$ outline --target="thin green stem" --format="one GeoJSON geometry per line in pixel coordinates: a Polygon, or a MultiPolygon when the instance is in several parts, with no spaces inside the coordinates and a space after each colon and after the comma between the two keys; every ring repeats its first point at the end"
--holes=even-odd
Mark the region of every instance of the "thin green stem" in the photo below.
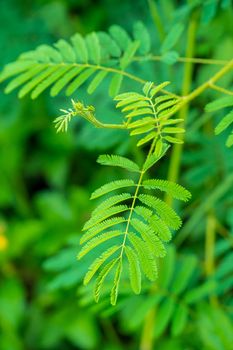
{"type": "MultiPolygon", "coordinates": [[[[230,61],[228,60],[224,60],[210,59],[191,57],[178,57],[177,60],[177,62],[184,63],[203,64],[210,65],[224,65],[228,63],[230,61]]],[[[136,61],[142,61],[140,62],[147,61],[163,61],[163,56],[158,55],[154,55],[150,54],[151,55],[143,56],[144,57],[139,56],[135,56],[134,59],[136,61]]]]}
{"type": "Polygon", "coordinates": [[[222,93],[225,94],[233,96],[233,91],[231,91],[229,90],[214,84],[210,84],[210,89],[212,89],[222,93]]]}
{"type": "Polygon", "coordinates": [[[205,267],[205,272],[207,276],[211,276],[214,272],[214,257],[215,237],[216,225],[216,221],[214,216],[213,213],[209,213],[207,217],[206,227],[205,244],[205,259],[204,263],[205,267]]]}
{"type": "MultiPolygon", "coordinates": [[[[181,156],[183,148],[183,143],[177,144],[173,147],[172,152],[168,173],[168,180],[176,182],[178,178],[179,174],[181,156]]],[[[186,51],[186,57],[192,57],[194,53],[195,41],[197,27],[196,14],[190,22],[189,26],[188,31],[187,41],[188,43],[186,51]]],[[[186,62],[184,68],[184,75],[182,89],[182,95],[184,96],[188,95],[191,87],[193,68],[193,62],[186,62]]],[[[178,118],[183,119],[183,123],[182,127],[186,128],[185,125],[189,109],[189,104],[187,100],[180,110],[178,118]]],[[[173,198],[167,194],[166,199],[165,199],[167,203],[171,205],[173,198]]],[[[184,141],[184,134],[181,133],[176,136],[180,141],[184,141]]]]}
{"type": "MultiPolygon", "coordinates": [[[[215,246],[216,226],[216,222],[214,214],[210,212],[207,217],[206,227],[205,240],[205,261],[204,259],[205,272],[207,277],[211,277],[214,273],[215,267],[215,246]]],[[[212,305],[216,305],[218,303],[217,296],[215,295],[211,295],[210,297],[210,301],[212,305]]]]}
{"type": "MultiPolygon", "coordinates": [[[[131,220],[134,210],[135,205],[137,198],[138,193],[141,186],[141,185],[145,171],[141,170],[138,182],[136,186],[135,193],[134,192],[132,203],[130,209],[129,215],[127,221],[126,228],[123,241],[120,255],[120,259],[122,259],[123,254],[127,237],[129,230],[131,220]]],[[[150,149],[146,158],[146,160],[150,157],[150,156],[153,151],[156,141],[157,140],[154,140],[151,145],[150,149]]],[[[142,168],[143,170],[144,166],[144,164],[142,168]]],[[[146,161],[144,163],[145,164],[146,161]]]]}
{"type": "Polygon", "coordinates": [[[161,43],[164,40],[166,33],[165,33],[163,24],[161,20],[161,17],[158,11],[156,4],[154,0],[148,0],[148,2],[150,13],[156,28],[157,28],[161,43]]]}

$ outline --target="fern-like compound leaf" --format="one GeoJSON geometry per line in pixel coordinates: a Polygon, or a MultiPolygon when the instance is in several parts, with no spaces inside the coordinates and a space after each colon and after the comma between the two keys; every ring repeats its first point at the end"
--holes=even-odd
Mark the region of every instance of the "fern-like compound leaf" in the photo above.
{"type": "MultiPolygon", "coordinates": [[[[100,270],[95,285],[95,301],[99,300],[100,292],[106,277],[115,266],[115,275],[110,299],[112,305],[115,305],[117,299],[122,270],[124,266],[124,259],[127,258],[129,269],[129,278],[133,293],[140,294],[142,273],[150,280],[153,281],[157,278],[158,273],[156,259],[162,258],[166,255],[166,251],[163,241],[168,242],[171,238],[171,232],[169,228],[178,229],[181,224],[181,220],[172,208],[156,196],[140,193],[141,190],[159,190],[172,194],[175,198],[186,201],[190,198],[190,193],[182,187],[171,182],[159,179],[143,180],[144,173],[160,159],[165,153],[167,149],[167,145],[161,144],[159,149],[157,143],[157,147],[152,155],[148,157],[141,170],[138,165],[127,158],[113,155],[106,155],[98,157],[98,162],[104,165],[110,165],[124,168],[126,170],[135,172],[138,176],[138,183],[131,180],[116,180],[102,186],[93,193],[92,198],[97,198],[110,193],[110,192],[128,187],[129,193],[112,194],[101,203],[94,210],[90,218],[85,224],[83,228],[85,232],[80,240],[81,244],[85,243],[79,254],[79,258],[81,258],[96,248],[104,244],[114,242],[113,251],[108,249],[91,265],[84,282],[87,284],[97,271],[100,270]],[[97,263],[97,269],[94,267],[97,263]],[[121,240],[121,245],[118,245],[121,240]]],[[[150,90],[150,83],[144,89],[147,95],[150,90]]],[[[123,95],[128,98],[127,94],[123,95]]]]}
{"type": "Polygon", "coordinates": [[[111,81],[109,91],[110,95],[114,96],[119,93],[123,79],[125,69],[132,63],[137,52],[142,56],[147,54],[150,47],[150,42],[149,35],[142,23],[135,25],[133,38],[124,29],[119,26],[111,26],[109,33],[99,32],[93,32],[88,34],[84,37],[78,33],[72,36],[69,41],[62,39],[52,45],[41,45],[34,50],[23,54],[14,62],[6,66],[0,76],[0,82],[12,77],[13,79],[6,88],[6,92],[8,93],[17,88],[21,87],[19,94],[20,98],[31,92],[31,98],[36,98],[46,89],[51,88],[51,96],[56,96],[64,87],[68,96],[72,94],[82,85],[88,80],[91,80],[88,89],[89,94],[94,92],[107,75],[111,75],[111,81]],[[108,68],[114,66],[113,70],[108,68]],[[95,71],[97,73],[93,79],[95,71]]]}

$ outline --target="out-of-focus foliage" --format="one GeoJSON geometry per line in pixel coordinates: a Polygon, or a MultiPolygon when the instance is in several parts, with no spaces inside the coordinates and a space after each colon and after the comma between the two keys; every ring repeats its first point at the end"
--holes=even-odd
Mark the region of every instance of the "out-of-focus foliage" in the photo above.
{"type": "MultiPolygon", "coordinates": [[[[8,95],[0,94],[0,321],[0,350],[46,349],[51,350],[94,349],[135,349],[146,334],[145,321],[151,312],[156,314],[153,330],[156,349],[163,350],[203,349],[218,350],[231,350],[233,342],[232,307],[231,291],[233,287],[232,266],[233,224],[233,166],[232,149],[224,146],[233,124],[223,122],[229,112],[227,108],[214,112],[205,111],[205,106],[223,96],[220,91],[207,90],[201,97],[193,102],[188,115],[187,131],[182,158],[180,182],[192,192],[192,200],[184,212],[175,202],[177,212],[183,213],[184,227],[176,237],[174,246],[170,247],[168,257],[161,262],[159,282],[151,288],[150,282],[144,284],[141,296],[130,296],[128,282],[123,286],[117,306],[113,308],[109,306],[107,290],[101,303],[93,304],[92,286],[83,288],[82,281],[87,267],[93,259],[93,255],[85,257],[85,262],[76,262],[82,225],[90,216],[94,206],[89,200],[90,192],[104,183],[116,179],[116,170],[97,167],[95,161],[100,150],[131,156],[140,163],[144,155],[130,143],[123,132],[115,130],[98,130],[83,121],[73,122],[69,134],[55,134],[52,121],[57,115],[59,109],[70,105],[70,100],[61,94],[51,99],[46,92],[33,102],[27,97],[19,101],[15,93],[8,95]],[[210,230],[214,231],[214,252],[206,252],[206,238],[210,230]],[[213,254],[213,267],[206,266],[206,254],[213,254]]],[[[230,1],[185,1],[180,4],[174,1],[151,1],[123,2],[102,0],[98,2],[90,1],[34,1],[2,0],[0,4],[0,32],[1,66],[16,59],[21,53],[31,50],[42,44],[50,44],[62,38],[66,40],[77,32],[85,35],[92,31],[106,31],[113,23],[122,26],[131,34],[134,23],[141,20],[152,35],[152,53],[162,56],[162,62],[144,61],[130,67],[130,72],[146,80],[152,80],[159,83],[167,80],[172,81],[173,91],[180,93],[182,83],[183,63],[178,62],[179,56],[184,57],[187,43],[187,26],[191,17],[195,12],[198,29],[196,33],[195,57],[228,60],[232,58],[233,45],[232,12],[230,1]]],[[[103,122],[118,122],[122,120],[108,96],[108,82],[104,81],[91,96],[86,93],[87,84],[71,97],[94,105],[98,115],[103,122]]],[[[196,64],[191,88],[198,86],[218,70],[219,66],[196,64]]],[[[156,177],[166,178],[168,160],[155,169],[156,177]]],[[[232,89],[232,75],[228,74],[221,81],[221,87],[232,89]]],[[[142,88],[136,83],[128,80],[123,82],[125,91],[142,88]]],[[[139,26],[135,36],[141,31],[139,26]]]]}

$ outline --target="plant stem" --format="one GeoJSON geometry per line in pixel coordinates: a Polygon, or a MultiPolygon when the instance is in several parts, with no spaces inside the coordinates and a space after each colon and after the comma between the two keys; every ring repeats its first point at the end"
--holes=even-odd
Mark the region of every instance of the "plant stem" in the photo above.
{"type": "MultiPolygon", "coordinates": [[[[213,275],[215,268],[215,261],[214,263],[215,253],[214,251],[215,247],[215,238],[216,226],[216,222],[214,214],[211,211],[207,216],[206,228],[205,239],[205,262],[204,260],[205,271],[207,278],[213,275]]],[[[210,296],[210,301],[212,305],[216,305],[218,302],[217,298],[214,294],[210,296]]]]}
{"type": "MultiPolygon", "coordinates": [[[[187,63],[214,65],[224,65],[228,63],[230,61],[228,60],[223,60],[211,59],[192,57],[178,57],[176,62],[185,63],[189,62],[187,63]]],[[[136,61],[161,61],[163,60],[163,56],[157,55],[150,55],[142,57],[138,56],[135,56],[134,59],[136,61]]]]}
{"type": "Polygon", "coordinates": [[[205,267],[205,272],[207,276],[211,276],[213,274],[214,270],[214,253],[215,239],[216,221],[214,216],[213,213],[209,213],[207,216],[206,228],[205,243],[205,259],[204,263],[205,267]]]}
{"type": "MultiPolygon", "coordinates": [[[[180,164],[181,156],[183,148],[183,144],[177,144],[173,147],[168,173],[168,180],[176,182],[179,176],[180,164]]],[[[192,57],[194,53],[195,39],[197,26],[196,15],[192,18],[189,25],[187,38],[188,46],[187,44],[186,55],[188,57],[192,57]]],[[[182,95],[184,96],[188,95],[191,87],[192,76],[193,70],[193,62],[186,62],[184,68],[184,75],[182,89],[182,95]]],[[[186,103],[180,110],[179,114],[178,119],[183,119],[183,123],[182,127],[185,127],[185,125],[189,109],[189,103],[186,103]]],[[[166,195],[165,200],[170,206],[172,203],[172,196],[166,195]]],[[[178,140],[184,141],[184,134],[181,133],[177,135],[178,140]]]]}
{"type": "Polygon", "coordinates": [[[156,4],[154,0],[148,0],[149,10],[156,28],[157,28],[161,43],[163,41],[165,37],[165,33],[163,24],[161,20],[161,17],[158,11],[156,4]]]}
{"type": "Polygon", "coordinates": [[[156,311],[154,307],[153,309],[152,309],[148,312],[146,316],[142,333],[140,346],[140,350],[152,350],[153,346],[153,329],[156,311]]]}
{"type": "Polygon", "coordinates": [[[218,86],[214,84],[210,84],[210,88],[217,91],[222,93],[225,94],[233,96],[233,91],[231,91],[222,87],[218,86]]]}

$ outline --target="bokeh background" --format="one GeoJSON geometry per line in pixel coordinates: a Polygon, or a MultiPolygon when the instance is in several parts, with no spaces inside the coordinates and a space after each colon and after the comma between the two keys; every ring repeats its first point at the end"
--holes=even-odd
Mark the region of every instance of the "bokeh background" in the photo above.
{"type": "MultiPolygon", "coordinates": [[[[91,297],[82,286],[82,278],[87,266],[76,260],[82,225],[89,216],[94,204],[89,201],[91,190],[117,176],[115,171],[97,166],[95,160],[102,151],[128,155],[140,161],[144,153],[137,151],[123,132],[97,130],[83,121],[74,122],[68,134],[56,134],[52,122],[59,114],[59,109],[70,107],[70,99],[61,94],[53,99],[45,92],[34,102],[28,97],[18,101],[16,92],[5,96],[2,84],[0,98],[0,350],[40,350],[107,349],[138,349],[147,312],[156,302],[149,303],[147,294],[140,297],[126,296],[120,300],[119,307],[112,309],[108,304],[94,305],[91,297]]],[[[232,275],[233,194],[232,190],[233,152],[225,146],[226,133],[214,137],[214,127],[223,114],[213,116],[204,112],[205,104],[222,95],[209,90],[192,104],[188,117],[186,142],[182,156],[182,164],[179,182],[185,185],[193,194],[193,199],[183,211],[185,225],[182,242],[178,245],[171,246],[174,261],[179,260],[178,271],[186,263],[185,256],[196,258],[195,278],[190,287],[209,282],[210,278],[205,270],[205,234],[214,225],[214,250],[215,258],[213,274],[217,281],[217,287],[211,287],[201,301],[196,298],[185,326],[180,335],[171,334],[168,320],[163,330],[155,336],[156,349],[175,350],[194,349],[233,350],[233,304],[230,296],[233,284],[232,275]]],[[[86,34],[91,31],[106,30],[111,24],[119,24],[131,33],[134,22],[141,19],[151,34],[155,54],[159,54],[160,37],[147,2],[142,0],[131,1],[105,0],[74,0],[58,1],[0,0],[0,63],[1,67],[17,58],[20,53],[30,50],[41,44],[51,44],[61,38],[67,39],[76,32],[86,34]]],[[[232,9],[226,1],[206,1],[210,7],[199,5],[200,16],[196,35],[195,56],[200,57],[228,60],[232,57],[233,49],[232,9]]],[[[146,79],[160,82],[167,80],[173,81],[174,91],[180,92],[182,81],[183,67],[181,63],[171,64],[156,62],[132,67],[132,72],[146,79]]],[[[102,84],[95,94],[89,97],[84,87],[72,97],[95,106],[99,117],[110,122],[120,117],[107,93],[107,84],[102,84]]],[[[195,1],[156,1],[165,33],[179,15],[187,25],[190,14],[184,9],[195,1]]],[[[196,64],[194,68],[193,86],[197,86],[220,68],[213,65],[196,64]]],[[[169,162],[166,158],[157,171],[160,177],[166,177],[169,162]]],[[[176,49],[182,57],[185,53],[186,38],[184,34],[176,49]]],[[[222,87],[232,88],[232,74],[221,80],[222,87]]],[[[141,87],[131,82],[125,82],[123,90],[141,87]]]]}

